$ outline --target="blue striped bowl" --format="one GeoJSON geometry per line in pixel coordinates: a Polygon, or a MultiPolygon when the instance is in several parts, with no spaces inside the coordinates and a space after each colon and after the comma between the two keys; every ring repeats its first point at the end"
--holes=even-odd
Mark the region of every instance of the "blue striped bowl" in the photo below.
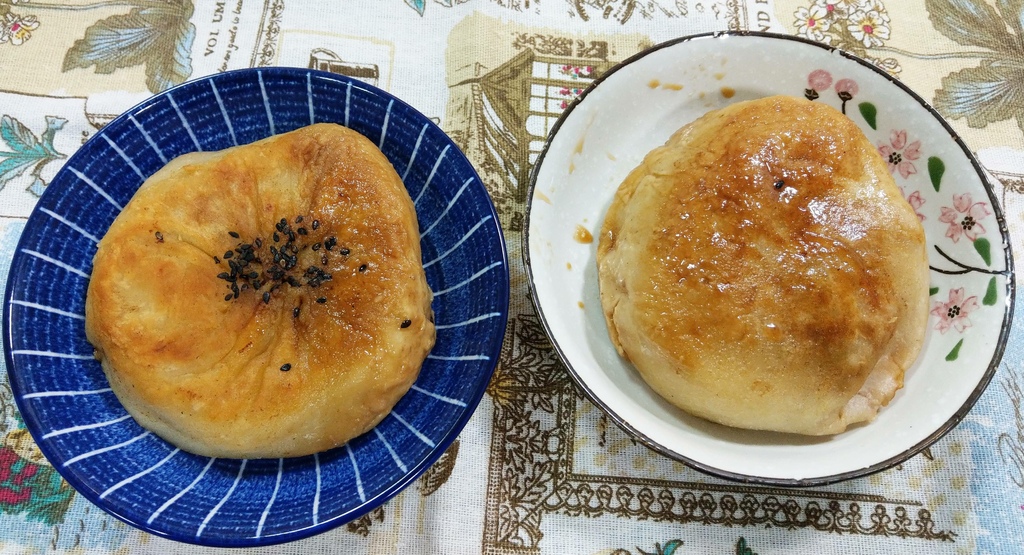
{"type": "Polygon", "coordinates": [[[285,542],[316,534],[364,515],[399,492],[436,461],[464,427],[481,398],[497,362],[507,318],[509,281],[505,243],[491,200],[469,161],[439,128],[410,106],[378,89],[341,76],[302,69],[266,68],[231,72],[192,81],[155,96],[114,120],[73,155],[45,192],[25,228],[12,263],[4,304],[4,349],[12,390],[27,427],[49,461],[78,492],[121,520],[159,536],[191,543],[220,546],[254,546],[285,542]],[[114,396],[85,336],[83,315],[87,286],[97,242],[145,178],[178,155],[197,150],[218,150],[298,128],[314,122],[337,122],[358,131],[377,143],[402,177],[417,207],[426,275],[433,292],[438,340],[412,389],[375,429],[337,449],[307,457],[276,460],[211,459],[183,452],[138,426],[114,396]]]}

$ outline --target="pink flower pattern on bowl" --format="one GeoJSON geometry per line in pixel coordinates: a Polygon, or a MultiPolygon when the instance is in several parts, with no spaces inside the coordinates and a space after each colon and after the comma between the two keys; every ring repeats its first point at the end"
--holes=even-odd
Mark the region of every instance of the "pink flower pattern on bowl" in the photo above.
{"type": "Polygon", "coordinates": [[[831,74],[827,71],[822,69],[818,69],[811,72],[808,77],[808,82],[810,90],[821,92],[828,89],[831,85],[833,81],[831,74]]]}
{"type": "Polygon", "coordinates": [[[804,97],[812,101],[828,102],[857,123],[877,146],[877,151],[899,183],[900,193],[926,228],[932,283],[928,294],[933,298],[929,327],[943,336],[950,337],[946,362],[959,359],[961,349],[971,336],[966,330],[973,327],[971,317],[984,319],[985,309],[1000,305],[999,276],[1011,276],[1009,269],[998,269],[1004,247],[985,237],[992,225],[989,218],[993,213],[992,201],[976,202],[969,192],[959,192],[959,187],[946,176],[946,163],[938,152],[934,152],[930,137],[914,137],[907,127],[885,126],[883,120],[899,116],[883,112],[885,107],[872,99],[856,98],[861,89],[855,80],[818,68],[808,72],[804,97]],[[940,193],[944,184],[954,189],[953,193],[940,193]],[[834,98],[825,94],[830,88],[835,92],[834,98]],[[888,140],[882,138],[887,128],[888,140]],[[953,329],[957,334],[946,334],[953,329]]]}
{"type": "MultiPolygon", "coordinates": [[[[808,76],[808,88],[803,92],[806,99],[814,101],[820,98],[820,94],[829,88],[833,82],[833,77],[830,72],[822,69],[818,69],[811,72],[808,76]]],[[[835,91],[838,97],[841,101],[841,109],[842,113],[846,114],[846,105],[859,91],[859,86],[854,80],[845,78],[835,81],[835,91]]]]}
{"type": "Polygon", "coordinates": [[[974,202],[969,192],[961,195],[953,194],[953,208],[942,206],[939,222],[949,224],[945,236],[949,238],[956,244],[963,235],[972,241],[976,241],[981,234],[985,233],[985,228],[980,221],[992,213],[985,202],[974,202]]]}
{"type": "Polygon", "coordinates": [[[920,210],[926,201],[920,191],[914,191],[908,195],[906,193],[902,187],[900,187],[901,193],[914,210],[920,222],[926,221],[926,216],[922,214],[920,210]]]}
{"type": "Polygon", "coordinates": [[[836,82],[835,89],[840,98],[845,101],[852,99],[859,91],[859,87],[856,82],[850,79],[843,78],[836,82]]]}
{"type": "Polygon", "coordinates": [[[898,171],[901,177],[905,179],[918,172],[913,162],[920,157],[921,142],[917,140],[911,143],[907,144],[907,131],[902,129],[891,131],[889,145],[883,144],[879,145],[878,150],[887,163],[891,173],[898,171]]]}
{"type": "Polygon", "coordinates": [[[958,332],[963,333],[965,329],[972,325],[969,318],[969,314],[980,307],[977,296],[965,297],[965,289],[961,287],[949,290],[947,302],[935,301],[930,314],[939,318],[933,328],[944,334],[952,327],[958,332]]]}

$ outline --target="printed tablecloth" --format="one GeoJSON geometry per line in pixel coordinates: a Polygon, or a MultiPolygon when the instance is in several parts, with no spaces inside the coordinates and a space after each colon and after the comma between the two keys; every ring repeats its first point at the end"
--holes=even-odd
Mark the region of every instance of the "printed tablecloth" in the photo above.
{"type": "MultiPolygon", "coordinates": [[[[437,121],[472,160],[497,205],[510,253],[513,299],[503,356],[482,403],[462,435],[421,479],[382,507],[349,524],[300,542],[251,550],[255,553],[653,554],[712,553],[1024,553],[1024,340],[1018,315],[1002,365],[984,396],[961,424],[933,446],[892,470],[827,487],[792,489],[739,485],[702,474],[639,446],[582,396],[553,352],[529,299],[521,249],[528,175],[549,128],[561,111],[592,79],[634,53],[671,38],[716,30],[756,30],[795,34],[851,51],[876,63],[928,100],[945,116],[990,173],[1010,229],[1017,260],[1024,260],[1019,234],[1024,225],[1024,8],[1022,0],[651,0],[253,0],[0,0],[0,280],[6,280],[10,258],[32,207],[67,157],[116,115],[144,98],[188,79],[232,69],[276,65],[310,67],[356,77],[395,94],[437,121]]],[[[34,446],[16,409],[4,371],[0,391],[0,553],[204,553],[213,550],[152,537],[107,515],[66,485],[34,446]]]]}

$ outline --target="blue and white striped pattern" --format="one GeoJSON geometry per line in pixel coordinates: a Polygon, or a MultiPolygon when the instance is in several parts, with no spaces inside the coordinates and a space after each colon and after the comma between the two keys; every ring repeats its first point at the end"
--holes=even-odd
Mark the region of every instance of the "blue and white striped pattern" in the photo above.
{"type": "Polygon", "coordinates": [[[501,229],[483,184],[461,152],[434,123],[399,100],[361,82],[314,71],[280,68],[266,68],[226,73],[194,81],[157,96],[109,124],[67,161],[28,222],[11,268],[11,287],[5,300],[5,351],[15,397],[29,428],[44,453],[69,482],[93,502],[139,527],[178,540],[217,546],[264,545],[301,538],[361,516],[390,497],[439,457],[466,423],[482,395],[499,357],[508,309],[508,268],[501,229]],[[321,121],[349,125],[379,146],[402,176],[419,215],[424,266],[434,297],[437,342],[412,389],[374,430],[337,449],[307,457],[275,460],[212,459],[186,453],[138,426],[116,399],[84,335],[85,295],[97,242],[143,181],[181,153],[224,149],[321,121]]]}

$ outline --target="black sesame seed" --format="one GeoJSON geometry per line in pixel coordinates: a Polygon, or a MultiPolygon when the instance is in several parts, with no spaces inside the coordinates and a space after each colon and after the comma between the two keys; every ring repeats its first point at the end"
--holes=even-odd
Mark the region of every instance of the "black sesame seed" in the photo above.
{"type": "Polygon", "coordinates": [[[311,226],[313,230],[317,230],[319,228],[320,224],[319,220],[313,220],[311,226]]]}
{"type": "Polygon", "coordinates": [[[340,254],[344,256],[348,256],[350,254],[350,250],[347,248],[342,248],[339,252],[340,254]]]}
{"type": "Polygon", "coordinates": [[[291,370],[292,366],[290,363],[284,363],[280,368],[281,372],[286,372],[291,370]]]}
{"type": "Polygon", "coordinates": [[[263,293],[262,298],[264,303],[267,304],[269,303],[271,296],[270,292],[268,291],[263,293]]]}
{"type": "Polygon", "coordinates": [[[407,319],[402,322],[400,327],[404,329],[405,328],[407,328],[411,326],[412,321],[407,319]]]}
{"type": "Polygon", "coordinates": [[[325,253],[321,256],[321,260],[322,264],[326,265],[328,263],[328,259],[325,253]]]}
{"type": "Polygon", "coordinates": [[[262,241],[259,237],[254,240],[254,244],[257,249],[258,249],[262,247],[262,241]]]}
{"type": "Polygon", "coordinates": [[[308,233],[306,229],[307,228],[301,227],[296,230],[298,234],[302,236],[306,236],[308,233]]]}
{"type": "Polygon", "coordinates": [[[316,299],[316,302],[319,304],[325,304],[327,300],[326,297],[320,297],[316,299]]]}
{"type": "Polygon", "coordinates": [[[221,262],[220,258],[216,256],[214,256],[213,259],[216,264],[220,264],[221,262]]]}
{"type": "Polygon", "coordinates": [[[238,239],[240,236],[237,232],[233,231],[229,231],[228,234],[232,237],[238,239]]]}
{"type": "Polygon", "coordinates": [[[298,215],[294,220],[294,221],[296,224],[301,223],[303,222],[304,218],[302,215],[298,215]]]}
{"type": "Polygon", "coordinates": [[[312,248],[313,251],[318,251],[321,247],[321,243],[317,242],[318,243],[314,243],[311,248],[312,248]]]}
{"type": "Polygon", "coordinates": [[[325,240],[324,245],[324,246],[328,251],[332,250],[337,243],[337,238],[332,236],[325,240]]]}
{"type": "Polygon", "coordinates": [[[774,186],[775,189],[778,190],[782,189],[785,185],[785,181],[783,179],[779,179],[775,181],[774,186]]]}
{"type": "Polygon", "coordinates": [[[367,265],[365,264],[363,264],[359,266],[359,272],[365,272],[367,269],[367,265]]]}
{"type": "Polygon", "coordinates": [[[292,312],[293,316],[293,318],[298,318],[298,317],[300,313],[300,307],[295,307],[292,312]]]}
{"type": "Polygon", "coordinates": [[[233,294],[232,293],[228,293],[224,298],[225,301],[229,301],[232,300],[233,296],[233,294]]]}
{"type": "Polygon", "coordinates": [[[226,251],[223,256],[224,259],[229,259],[233,257],[234,256],[234,252],[229,250],[230,251],[226,251]]]}
{"type": "Polygon", "coordinates": [[[157,242],[162,243],[164,240],[163,234],[159,231],[158,231],[156,232],[155,233],[155,237],[157,241],[157,242]]]}
{"type": "Polygon", "coordinates": [[[280,237],[278,233],[276,232],[275,232],[272,237],[275,243],[276,242],[280,242],[280,237]]]}

